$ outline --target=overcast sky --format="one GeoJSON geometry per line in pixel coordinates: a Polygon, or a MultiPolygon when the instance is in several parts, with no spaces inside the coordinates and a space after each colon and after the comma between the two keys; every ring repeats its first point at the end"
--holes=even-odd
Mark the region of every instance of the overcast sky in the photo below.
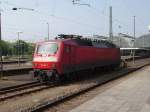
{"type": "Polygon", "coordinates": [[[69,34],[92,35],[103,35],[108,36],[109,22],[109,6],[111,5],[113,8],[113,31],[116,36],[119,32],[133,35],[133,16],[136,16],[136,35],[137,37],[144,34],[148,33],[148,25],[150,25],[150,16],[149,12],[150,10],[149,3],[150,5],[150,0],[80,0],[80,3],[87,4],[91,7],[84,5],[73,5],[71,0],[0,0],[2,4],[0,4],[2,16],[2,36],[3,40],[8,40],[12,41],[17,40],[17,32],[24,32],[19,36],[23,40],[27,40],[33,42],[39,41],[44,39],[47,35],[47,22],[50,26],[50,39],[52,39],[58,34],[62,33],[69,34]],[[14,11],[11,9],[15,7],[34,9],[34,11],[28,10],[20,10],[14,11]]]}

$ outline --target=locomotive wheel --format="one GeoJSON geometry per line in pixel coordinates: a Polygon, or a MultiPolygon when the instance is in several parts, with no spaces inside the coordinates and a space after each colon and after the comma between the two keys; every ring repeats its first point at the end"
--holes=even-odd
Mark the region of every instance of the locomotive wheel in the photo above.
{"type": "Polygon", "coordinates": [[[61,82],[60,77],[58,73],[55,74],[55,78],[54,82],[56,83],[60,83],[61,82]]]}
{"type": "Polygon", "coordinates": [[[58,83],[61,82],[59,74],[55,71],[52,71],[52,77],[50,77],[50,82],[58,83]]]}
{"type": "Polygon", "coordinates": [[[38,81],[41,82],[46,82],[46,76],[44,76],[38,75],[37,78],[38,81]]]}

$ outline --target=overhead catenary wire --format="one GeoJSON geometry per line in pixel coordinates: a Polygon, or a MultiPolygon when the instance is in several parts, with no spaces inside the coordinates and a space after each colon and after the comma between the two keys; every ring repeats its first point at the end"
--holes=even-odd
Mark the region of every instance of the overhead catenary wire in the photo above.
{"type": "MultiPolygon", "coordinates": [[[[103,11],[100,10],[94,7],[90,4],[87,6],[95,12],[95,14],[101,18],[100,15],[106,18],[109,18],[109,15],[108,15],[104,13],[104,9],[103,9],[103,11]]],[[[118,25],[117,26],[121,24],[123,24],[126,27],[127,30],[128,28],[126,24],[117,19],[114,16],[112,21],[113,23],[117,23],[118,25]]],[[[78,5],[83,4],[79,2],[79,1],[81,1],[81,0],[76,0],[76,1],[78,1],[78,5]]],[[[107,7],[107,3],[106,3],[107,1],[105,2],[105,5],[104,8],[106,8],[107,7]]],[[[87,4],[87,3],[84,3],[84,4],[87,4]]],[[[75,1],[75,0],[74,0],[75,1]]],[[[74,4],[75,5],[75,4],[74,4]]],[[[105,20],[105,19],[104,19],[105,20]]],[[[124,28],[124,27],[123,27],[124,28]]]]}
{"type": "MultiPolygon", "coordinates": [[[[101,15],[101,16],[109,18],[109,15],[105,14],[104,11],[108,6],[111,6],[107,4],[109,3],[106,3],[112,1],[110,0],[106,0],[105,3],[104,7],[102,11],[94,7],[90,4],[89,5],[90,7],[89,8],[96,12],[98,17],[99,16],[101,15]]],[[[125,26],[128,26],[126,25],[125,25],[126,24],[124,23],[123,22],[119,20],[114,17],[113,18],[113,22],[119,23],[124,24],[125,26]]],[[[78,2],[82,0],[77,0],[78,2]]],[[[87,4],[87,3],[86,2],[86,4],[87,4]]]]}
{"type": "MultiPolygon", "coordinates": [[[[47,14],[43,12],[36,10],[34,11],[36,12],[43,15],[44,16],[50,17],[50,16],[55,18],[63,20],[74,23],[83,25],[93,27],[97,28],[95,27],[99,28],[99,27],[85,23],[82,22],[82,23],[78,21],[67,18],[59,16],[57,16],[54,14],[47,14]]],[[[93,9],[98,12],[100,12],[104,17],[108,17],[110,16],[106,15],[101,11],[97,9],[90,5],[89,5],[91,9],[93,9]]],[[[10,3],[7,1],[8,2],[4,2],[12,6],[16,6],[14,4],[10,3]]],[[[120,20],[115,19],[115,21],[119,21],[120,20]]],[[[85,3],[83,2],[83,4],[87,4],[85,3]]],[[[17,6],[19,6],[18,4],[17,6]]],[[[56,5],[56,4],[55,3],[55,5],[56,5]]],[[[102,29],[102,28],[101,27],[101,29],[102,29]]]]}
{"type": "MultiPolygon", "coordinates": [[[[91,29],[95,29],[99,30],[99,29],[103,30],[103,28],[99,26],[86,23],[85,23],[71,19],[70,19],[66,17],[57,16],[55,13],[55,8],[53,14],[49,14],[41,11],[36,10],[35,12],[40,13],[38,14],[43,15],[43,18],[49,18],[50,17],[61,20],[72,23],[87,27],[89,27],[91,29]]],[[[105,15],[104,10],[102,11],[101,11],[98,9],[94,7],[90,4],[90,7],[89,8],[95,11],[96,13],[97,11],[97,15],[101,15],[108,18],[110,16],[106,14],[105,15]]],[[[127,30],[128,29],[127,24],[123,23],[122,21],[117,19],[114,17],[112,18],[114,18],[113,21],[114,22],[120,25],[120,24],[123,26],[123,30],[125,26],[127,30]]],[[[9,2],[7,1],[3,1],[5,4],[16,7],[23,7],[17,4],[11,3],[10,4],[10,0],[9,2]]],[[[108,4],[105,4],[105,6],[106,8],[108,4]]],[[[81,2],[84,4],[87,4],[83,2],[81,2]]]]}
{"type": "MultiPolygon", "coordinates": [[[[124,5],[123,5],[125,9],[126,9],[129,14],[131,14],[131,17],[135,16],[137,21],[144,27],[148,24],[144,24],[146,23],[142,20],[144,19],[140,19],[143,17],[138,17],[140,16],[136,14],[132,7],[129,7],[126,2],[126,0],[121,0],[121,2],[123,2],[124,5]]],[[[140,30],[143,30],[142,27],[138,27],[142,29],[140,30]]],[[[123,3],[119,3],[121,4],[123,3]]],[[[143,33],[142,31],[141,33],[143,33]]]]}
{"type": "MultiPolygon", "coordinates": [[[[117,23],[119,26],[120,24],[125,25],[123,26],[127,28],[125,29],[128,29],[127,24],[123,22],[122,21],[117,19],[114,17],[113,17],[112,21],[113,23],[117,23]]],[[[104,11],[100,11],[100,10],[96,8],[91,6],[90,8],[92,9],[100,15],[101,15],[105,17],[109,18],[109,15],[108,15],[104,13],[102,12],[104,11]]]]}
{"type": "MultiPolygon", "coordinates": [[[[39,11],[35,9],[34,12],[38,13],[39,14],[44,16],[42,17],[49,18],[49,17],[56,18],[57,19],[66,21],[76,24],[87,27],[87,26],[91,27],[95,29],[99,29],[103,30],[104,29],[97,26],[93,25],[81,22],[71,19],[65,17],[57,16],[54,14],[50,14],[40,11],[39,11]]],[[[12,6],[17,7],[19,7],[19,5],[16,5],[11,3],[7,1],[7,3],[5,0],[4,4],[5,3],[12,6]]],[[[91,28],[90,27],[90,29],[91,29],[91,28]]]]}
{"type": "MultiPolygon", "coordinates": [[[[97,29],[97,30],[101,28],[97,26],[96,26],[81,22],[66,18],[67,17],[63,17],[57,16],[54,14],[55,12],[52,14],[47,14],[47,13],[36,10],[33,11],[37,13],[41,15],[39,16],[43,15],[42,18],[43,16],[45,22],[47,17],[48,18],[52,17],[50,20],[53,18],[60,20],[66,21],[72,23],[80,25],[85,27],[89,29],[97,29]]],[[[15,7],[16,7],[16,5],[9,2],[5,2],[5,4],[15,7]]],[[[18,4],[17,7],[20,7],[18,4]]],[[[102,27],[101,30],[103,30],[102,27]]],[[[17,14],[19,14],[18,12],[17,14]]],[[[54,6],[54,8],[55,8],[55,7],[54,6]]]]}
{"type": "MultiPolygon", "coordinates": [[[[63,20],[77,24],[79,24],[87,27],[87,26],[91,27],[95,29],[99,29],[103,30],[104,29],[96,26],[81,22],[74,20],[69,19],[64,17],[57,16],[53,14],[47,14],[43,12],[36,10],[34,11],[36,12],[43,15],[45,18],[45,16],[49,17],[53,17],[57,19],[63,20]]],[[[98,12],[105,17],[109,17],[109,16],[105,14],[101,11],[95,8],[91,5],[88,5],[91,7],[88,7],[98,12]]],[[[16,4],[13,4],[7,1],[4,1],[5,4],[17,7],[23,7],[16,4]]],[[[120,22],[121,23],[119,20],[115,19],[113,19],[113,21],[120,22]]],[[[87,4],[85,3],[83,2],[83,4],[87,4]]]]}

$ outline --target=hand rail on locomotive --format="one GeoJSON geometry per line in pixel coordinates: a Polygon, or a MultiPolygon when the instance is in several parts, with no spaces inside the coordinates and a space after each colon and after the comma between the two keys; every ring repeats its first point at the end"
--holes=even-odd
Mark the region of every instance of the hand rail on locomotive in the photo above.
{"type": "Polygon", "coordinates": [[[122,68],[126,68],[127,66],[127,61],[125,59],[121,59],[120,67],[122,68]]]}

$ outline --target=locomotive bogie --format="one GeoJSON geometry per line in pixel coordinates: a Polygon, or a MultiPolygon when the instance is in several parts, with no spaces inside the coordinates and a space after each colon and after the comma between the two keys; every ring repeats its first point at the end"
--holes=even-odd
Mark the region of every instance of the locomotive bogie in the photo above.
{"type": "Polygon", "coordinates": [[[56,70],[40,70],[38,69],[33,71],[35,72],[33,73],[34,75],[34,79],[35,77],[38,81],[43,82],[59,82],[60,80],[60,76],[58,74],[56,70]]]}

